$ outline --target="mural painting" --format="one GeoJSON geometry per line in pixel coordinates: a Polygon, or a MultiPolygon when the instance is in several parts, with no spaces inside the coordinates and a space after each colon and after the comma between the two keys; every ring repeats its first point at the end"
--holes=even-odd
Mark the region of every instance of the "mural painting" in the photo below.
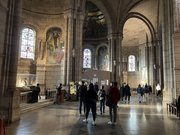
{"type": "Polygon", "coordinates": [[[64,57],[64,42],[62,40],[62,32],[60,28],[55,28],[57,27],[53,28],[52,28],[48,30],[46,36],[47,52],[47,63],[50,64],[60,64],[62,61],[64,57]]]}

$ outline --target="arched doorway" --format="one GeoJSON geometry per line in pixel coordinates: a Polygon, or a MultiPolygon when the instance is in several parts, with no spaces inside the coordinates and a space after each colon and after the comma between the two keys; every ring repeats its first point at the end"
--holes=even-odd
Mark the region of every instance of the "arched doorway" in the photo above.
{"type": "Polygon", "coordinates": [[[154,29],[151,23],[148,19],[141,15],[137,13],[129,13],[124,24],[123,29],[122,54],[122,60],[123,70],[122,68],[123,76],[123,81],[126,83],[130,84],[132,88],[136,88],[138,84],[140,84],[145,85],[146,83],[150,85],[156,85],[158,79],[157,78],[157,70],[158,70],[155,66],[156,62],[160,60],[156,59],[155,60],[156,51],[157,51],[155,46],[156,44],[154,43],[155,35],[154,29]]]}

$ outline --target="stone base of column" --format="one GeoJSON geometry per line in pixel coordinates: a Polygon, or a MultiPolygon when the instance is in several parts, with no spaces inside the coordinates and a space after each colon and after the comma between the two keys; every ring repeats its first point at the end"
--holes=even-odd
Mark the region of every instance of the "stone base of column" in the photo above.
{"type": "Polygon", "coordinates": [[[164,87],[163,96],[162,106],[165,108],[167,107],[167,103],[171,103],[172,101],[172,92],[171,94],[170,90],[166,90],[164,87]]]}
{"type": "Polygon", "coordinates": [[[3,95],[3,99],[1,105],[1,111],[0,113],[2,114],[0,114],[3,119],[4,119],[6,124],[9,124],[18,120],[20,120],[20,92],[17,90],[11,91],[13,90],[8,90],[11,92],[6,93],[4,97],[3,95]]]}
{"type": "Polygon", "coordinates": [[[13,91],[12,104],[12,111],[11,122],[12,122],[16,121],[20,119],[20,92],[18,90],[14,90],[16,91],[13,91]]]}

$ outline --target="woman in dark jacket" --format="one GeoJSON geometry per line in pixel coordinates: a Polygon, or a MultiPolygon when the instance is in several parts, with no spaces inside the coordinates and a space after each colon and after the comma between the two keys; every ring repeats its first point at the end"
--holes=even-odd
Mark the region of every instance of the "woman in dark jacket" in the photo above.
{"type": "Polygon", "coordinates": [[[86,107],[86,119],[82,120],[85,122],[87,122],[88,117],[90,110],[91,109],[93,116],[93,123],[91,124],[96,125],[95,121],[96,119],[96,109],[97,95],[96,90],[95,92],[94,87],[92,83],[90,83],[89,88],[85,95],[86,107]]]}

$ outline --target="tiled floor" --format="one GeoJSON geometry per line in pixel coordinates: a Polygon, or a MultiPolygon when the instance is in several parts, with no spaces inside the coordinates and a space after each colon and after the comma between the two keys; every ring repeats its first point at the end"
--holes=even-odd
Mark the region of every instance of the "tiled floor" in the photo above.
{"type": "Polygon", "coordinates": [[[59,105],[53,105],[37,110],[27,113],[23,114],[20,121],[12,124],[7,128],[7,135],[180,135],[180,120],[175,116],[171,115],[167,113],[166,108],[163,109],[161,105],[161,99],[153,96],[149,97],[148,101],[140,104],[137,101],[137,97],[133,96],[129,104],[121,102],[119,103],[118,112],[118,124],[115,126],[111,126],[106,123],[109,121],[108,108],[106,109],[106,113],[102,116],[99,115],[99,109],[98,107],[97,125],[95,126],[92,125],[92,116],[90,115],[88,120],[90,121],[87,124],[82,122],[85,116],[79,116],[78,111],[78,102],[66,102],[59,105]]]}

